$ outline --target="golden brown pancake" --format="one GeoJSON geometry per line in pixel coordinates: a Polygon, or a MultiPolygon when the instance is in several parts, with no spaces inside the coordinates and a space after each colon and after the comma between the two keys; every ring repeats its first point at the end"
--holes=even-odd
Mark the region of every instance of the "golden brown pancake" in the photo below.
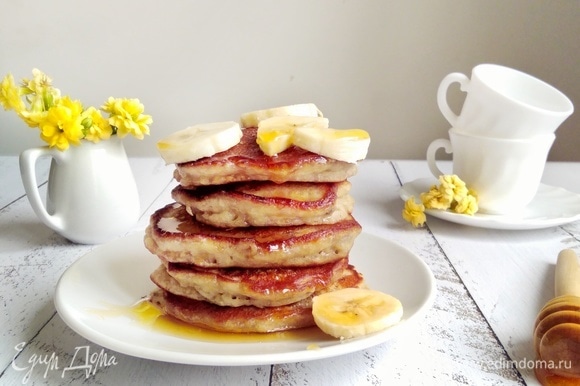
{"type": "Polygon", "coordinates": [[[232,333],[266,333],[306,327],[313,326],[314,322],[310,306],[306,300],[288,305],[276,307],[261,308],[252,306],[230,307],[223,307],[208,302],[191,299],[169,293],[162,290],[157,290],[151,294],[150,301],[165,314],[169,315],[194,326],[216,331],[232,333]]]}
{"type": "Polygon", "coordinates": [[[221,185],[234,182],[249,181],[272,181],[278,183],[290,181],[317,182],[337,182],[345,180],[357,173],[357,164],[339,161],[310,152],[294,146],[273,157],[264,154],[256,142],[257,128],[245,128],[240,142],[228,150],[191,162],[177,164],[174,175],[176,180],[184,187],[193,187],[203,185],[221,185]]]}
{"type": "Polygon", "coordinates": [[[350,183],[346,181],[331,183],[288,182],[280,184],[268,181],[237,183],[224,185],[200,187],[193,189],[186,189],[178,185],[172,192],[172,197],[178,202],[186,206],[188,212],[200,222],[222,228],[257,226],[281,226],[331,224],[347,219],[352,211],[354,203],[353,197],[349,195],[350,183]]]}
{"type": "Polygon", "coordinates": [[[317,291],[321,291],[342,276],[344,270],[348,265],[348,259],[344,258],[334,262],[311,267],[265,268],[250,269],[246,268],[201,268],[188,264],[182,264],[166,263],[161,265],[151,276],[151,280],[159,287],[174,294],[198,300],[204,300],[223,306],[231,306],[252,305],[258,307],[270,307],[294,303],[309,297],[317,291]]]}
{"type": "MultiPolygon", "coordinates": [[[[204,328],[223,332],[242,333],[264,333],[313,326],[314,322],[312,315],[312,297],[287,305],[275,307],[257,307],[251,306],[229,307],[220,306],[209,302],[190,299],[157,288],[150,296],[150,301],[163,312],[189,324],[204,328]]],[[[363,277],[350,265],[343,273],[342,277],[324,290],[320,292],[332,291],[344,288],[364,286],[363,277]]]]}
{"type": "Polygon", "coordinates": [[[305,266],[320,265],[347,257],[355,239],[361,231],[361,225],[352,217],[334,224],[310,225],[283,227],[255,227],[224,229],[202,224],[189,215],[183,205],[174,203],[157,210],[151,217],[145,236],[145,245],[148,250],[170,262],[194,264],[201,267],[212,268],[241,267],[247,268],[305,266]]]}

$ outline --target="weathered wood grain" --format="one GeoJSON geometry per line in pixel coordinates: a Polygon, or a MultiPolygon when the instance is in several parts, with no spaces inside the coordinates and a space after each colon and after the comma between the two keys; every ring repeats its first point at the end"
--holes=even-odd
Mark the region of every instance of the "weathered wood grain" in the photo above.
{"type": "MultiPolygon", "coordinates": [[[[558,227],[536,230],[504,230],[482,229],[454,224],[434,218],[428,218],[429,228],[500,341],[507,351],[510,358],[506,361],[502,358],[491,358],[487,364],[494,367],[513,366],[519,370],[528,385],[538,384],[533,372],[535,356],[532,343],[532,334],[534,322],[539,310],[553,296],[553,275],[556,258],[561,249],[570,248],[580,251],[580,241],[578,232],[580,228],[580,221],[558,227]]],[[[577,177],[579,167],[573,168],[567,163],[554,163],[547,165],[543,182],[556,186],[561,186],[571,191],[580,193],[580,181],[577,177]]],[[[403,183],[416,178],[428,177],[429,173],[424,163],[398,162],[403,183]]]]}
{"type": "MultiPolygon", "coordinates": [[[[0,156],[0,176],[2,179],[0,185],[0,209],[1,209],[25,195],[25,193],[19,171],[19,162],[18,157],[10,156],[0,156]]],[[[43,157],[38,160],[36,167],[37,173],[37,180],[40,185],[46,182],[50,164],[50,159],[43,157]]]]}

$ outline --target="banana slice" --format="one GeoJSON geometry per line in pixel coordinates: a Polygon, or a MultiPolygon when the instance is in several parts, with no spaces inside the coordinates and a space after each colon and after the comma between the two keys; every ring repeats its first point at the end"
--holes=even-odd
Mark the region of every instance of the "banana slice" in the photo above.
{"type": "Polygon", "coordinates": [[[322,117],[321,111],[312,103],[307,103],[305,104],[299,104],[284,106],[261,110],[254,111],[242,114],[240,120],[241,125],[243,128],[250,127],[258,127],[259,122],[268,118],[280,116],[295,116],[318,117],[322,117]]]}
{"type": "Polygon", "coordinates": [[[365,158],[367,154],[370,143],[370,137],[367,131],[359,129],[352,129],[340,130],[329,128],[324,128],[311,129],[298,127],[294,131],[294,136],[293,143],[297,146],[309,151],[334,159],[351,163],[354,163],[365,158]]]}
{"type": "Polygon", "coordinates": [[[324,332],[334,337],[343,339],[359,337],[364,335],[383,330],[399,322],[403,314],[403,307],[400,301],[392,296],[375,290],[359,288],[348,288],[322,294],[313,298],[312,312],[316,325],[324,332]]]}
{"type": "Polygon", "coordinates": [[[257,133],[257,142],[262,151],[269,156],[274,156],[282,152],[293,145],[293,134],[296,127],[319,128],[328,128],[329,122],[328,118],[318,117],[292,116],[276,116],[259,121],[257,133]]]}
{"type": "Polygon", "coordinates": [[[157,144],[158,151],[167,164],[189,162],[205,157],[211,156],[219,152],[225,151],[239,143],[242,137],[242,130],[237,122],[230,121],[218,122],[195,125],[176,132],[161,140],[157,144]]]}

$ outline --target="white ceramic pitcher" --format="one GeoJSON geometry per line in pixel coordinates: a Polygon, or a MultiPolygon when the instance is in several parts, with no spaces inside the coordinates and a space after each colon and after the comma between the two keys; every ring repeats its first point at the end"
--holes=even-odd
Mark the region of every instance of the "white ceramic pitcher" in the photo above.
{"type": "Polygon", "coordinates": [[[71,241],[84,244],[96,244],[105,242],[127,231],[137,222],[140,212],[139,197],[134,177],[122,142],[116,135],[109,139],[94,143],[85,141],[79,146],[72,146],[64,151],[42,147],[25,150],[20,156],[20,167],[22,180],[30,203],[35,213],[43,223],[71,241]],[[44,156],[52,157],[47,189],[46,208],[43,204],[38,188],[35,167],[37,159],[44,156]]]}

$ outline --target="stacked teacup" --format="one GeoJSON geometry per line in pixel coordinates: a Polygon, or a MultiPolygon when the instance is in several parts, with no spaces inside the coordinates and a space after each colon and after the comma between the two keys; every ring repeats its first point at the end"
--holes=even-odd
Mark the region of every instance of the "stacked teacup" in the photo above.
{"type": "Polygon", "coordinates": [[[437,177],[443,174],[436,164],[436,151],[443,147],[447,153],[453,153],[453,172],[478,194],[480,212],[496,214],[506,214],[520,211],[530,203],[537,192],[549,152],[555,139],[555,131],[573,111],[573,104],[564,94],[548,84],[532,76],[510,68],[492,64],[480,64],[472,69],[471,79],[461,73],[452,73],[446,76],[440,84],[437,95],[438,104],[442,113],[452,126],[449,132],[449,139],[437,139],[430,144],[427,151],[427,159],[430,170],[437,177]],[[447,90],[452,83],[459,83],[461,90],[467,93],[460,115],[456,115],[447,103],[447,90]]]}

